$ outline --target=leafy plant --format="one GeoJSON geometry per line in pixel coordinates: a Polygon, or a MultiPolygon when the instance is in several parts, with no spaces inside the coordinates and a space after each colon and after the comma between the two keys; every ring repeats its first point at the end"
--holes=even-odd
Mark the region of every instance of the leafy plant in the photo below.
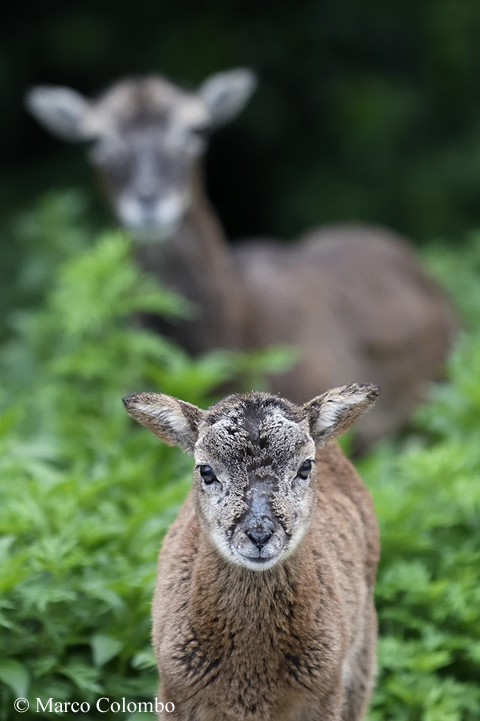
{"type": "Polygon", "coordinates": [[[402,449],[392,443],[385,444],[360,464],[360,471],[373,495],[380,524],[382,555],[376,589],[376,601],[380,623],[378,683],[369,719],[387,721],[473,721],[479,718],[480,700],[480,580],[480,452],[478,420],[480,416],[480,338],[478,332],[463,339],[451,362],[449,382],[433,390],[431,401],[417,413],[417,427],[426,431],[425,435],[409,441],[402,449]]]}

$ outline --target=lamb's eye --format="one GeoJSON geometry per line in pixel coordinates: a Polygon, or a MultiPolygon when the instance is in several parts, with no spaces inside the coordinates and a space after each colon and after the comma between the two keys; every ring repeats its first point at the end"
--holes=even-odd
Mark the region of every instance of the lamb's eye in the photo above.
{"type": "Polygon", "coordinates": [[[200,465],[199,470],[202,478],[205,484],[210,484],[218,480],[211,467],[205,464],[206,465],[200,465]]]}
{"type": "Polygon", "coordinates": [[[308,479],[310,473],[312,468],[312,460],[308,459],[303,462],[298,470],[297,475],[300,478],[304,480],[308,479]]]}

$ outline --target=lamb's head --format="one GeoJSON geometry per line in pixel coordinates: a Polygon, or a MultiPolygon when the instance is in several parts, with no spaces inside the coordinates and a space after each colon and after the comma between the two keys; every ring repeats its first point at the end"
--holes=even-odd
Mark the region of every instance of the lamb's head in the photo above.
{"type": "Polygon", "coordinates": [[[307,531],[313,509],[316,479],[315,454],[328,438],[340,435],[375,401],[379,391],[376,386],[352,384],[331,390],[300,407],[276,396],[259,392],[229,396],[205,411],[190,404],[161,394],[149,393],[134,394],[123,400],[128,412],[165,442],[180,446],[195,457],[194,488],[197,509],[202,527],[213,546],[229,562],[254,570],[267,570],[293,552],[307,531]]]}
{"type": "Polygon", "coordinates": [[[43,126],[62,139],[72,141],[91,141],[90,159],[97,166],[118,221],[140,241],[157,241],[173,235],[190,207],[194,186],[197,161],[206,148],[206,136],[211,130],[228,122],[243,109],[255,87],[254,74],[246,69],[237,69],[216,74],[203,82],[197,92],[188,92],[174,85],[161,76],[147,76],[120,80],[97,98],[90,100],[70,88],[51,86],[38,86],[31,89],[26,97],[27,108],[43,126]]]}

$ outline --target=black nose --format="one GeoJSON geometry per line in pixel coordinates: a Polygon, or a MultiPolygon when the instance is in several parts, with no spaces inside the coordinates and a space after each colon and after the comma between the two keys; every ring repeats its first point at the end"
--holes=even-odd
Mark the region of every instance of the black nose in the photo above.
{"type": "Polygon", "coordinates": [[[245,532],[248,538],[257,546],[258,550],[261,550],[274,533],[274,525],[270,518],[266,516],[254,518],[253,517],[245,532]]]}

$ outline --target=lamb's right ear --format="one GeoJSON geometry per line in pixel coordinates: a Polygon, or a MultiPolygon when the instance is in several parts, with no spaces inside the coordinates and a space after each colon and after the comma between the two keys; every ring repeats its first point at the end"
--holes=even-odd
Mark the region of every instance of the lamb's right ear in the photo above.
{"type": "Polygon", "coordinates": [[[92,133],[87,130],[86,126],[88,117],[91,111],[91,102],[75,90],[60,86],[37,86],[30,89],[25,96],[25,103],[26,107],[42,126],[61,139],[74,142],[92,139],[92,133]]]}
{"type": "Polygon", "coordinates": [[[189,454],[193,454],[194,447],[198,436],[198,427],[204,411],[194,405],[163,394],[143,392],[130,395],[123,399],[124,404],[128,412],[133,418],[153,432],[156,436],[169,445],[178,445],[189,454]]]}

